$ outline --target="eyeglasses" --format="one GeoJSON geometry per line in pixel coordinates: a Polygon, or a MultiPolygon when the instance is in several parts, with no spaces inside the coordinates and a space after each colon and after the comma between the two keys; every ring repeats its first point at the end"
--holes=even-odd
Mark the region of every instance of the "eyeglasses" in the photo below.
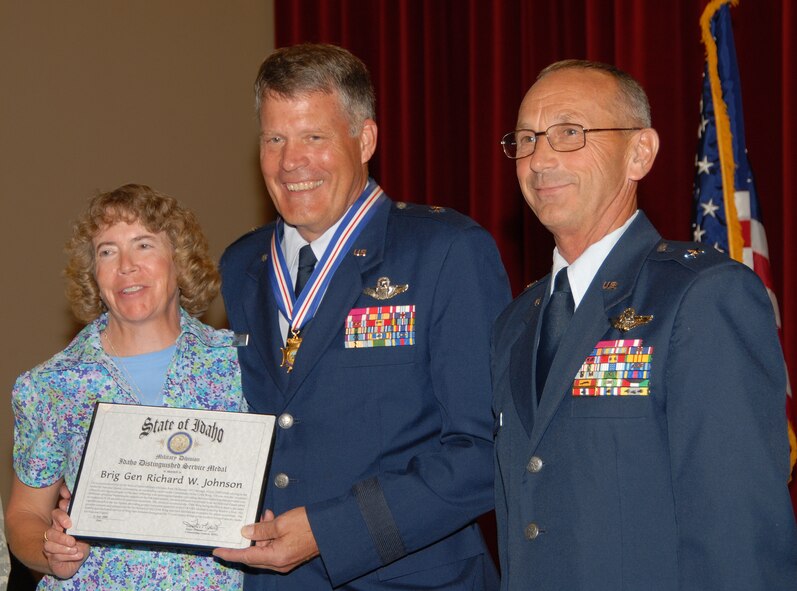
{"type": "Polygon", "coordinates": [[[575,151],[584,148],[586,144],[586,133],[591,132],[620,131],[634,131],[643,129],[639,127],[623,128],[595,128],[587,129],[580,125],[568,123],[552,124],[547,130],[539,132],[526,129],[521,129],[510,132],[503,136],[500,143],[506,156],[511,159],[520,159],[532,155],[536,148],[538,136],[545,136],[550,146],[554,151],[561,152],[575,151]]]}

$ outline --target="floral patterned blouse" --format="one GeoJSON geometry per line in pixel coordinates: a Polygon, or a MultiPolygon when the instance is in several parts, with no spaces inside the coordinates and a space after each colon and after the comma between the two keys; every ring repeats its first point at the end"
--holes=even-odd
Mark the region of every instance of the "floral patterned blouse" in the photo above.
{"type": "MultiPolygon", "coordinates": [[[[18,378],[11,398],[15,417],[13,462],[16,474],[27,486],[43,488],[64,477],[68,488],[73,489],[95,403],[99,401],[132,404],[140,403],[120,371],[104,351],[100,342],[100,334],[107,324],[107,315],[103,315],[83,329],[62,352],[18,378]]],[[[38,589],[101,590],[166,590],[231,591],[242,588],[242,571],[224,566],[211,556],[126,546],[97,544],[92,546],[88,558],[71,579],[64,580],[45,575],[38,589]]],[[[213,329],[181,311],[181,330],[175,355],[168,370],[164,392],[164,406],[233,411],[247,411],[242,392],[237,352],[231,331],[213,329]]]]}

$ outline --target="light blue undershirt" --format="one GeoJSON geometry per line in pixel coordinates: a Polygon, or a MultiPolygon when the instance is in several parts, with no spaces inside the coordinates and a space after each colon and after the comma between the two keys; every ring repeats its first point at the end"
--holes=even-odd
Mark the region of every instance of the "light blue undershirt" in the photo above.
{"type": "Polygon", "coordinates": [[[124,377],[129,383],[130,388],[143,405],[162,406],[164,398],[163,392],[166,380],[167,373],[176,349],[176,344],[160,351],[125,357],[110,357],[120,369],[124,377]]]}

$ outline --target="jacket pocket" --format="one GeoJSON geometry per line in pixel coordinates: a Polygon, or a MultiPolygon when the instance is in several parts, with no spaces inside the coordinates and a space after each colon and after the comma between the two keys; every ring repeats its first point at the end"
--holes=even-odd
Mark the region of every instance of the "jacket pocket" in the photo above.
{"type": "Polygon", "coordinates": [[[637,418],[649,416],[651,410],[651,396],[572,396],[571,401],[571,416],[581,418],[637,418]]]}
{"type": "Polygon", "coordinates": [[[417,346],[413,345],[398,346],[357,348],[344,349],[339,353],[340,365],[350,367],[382,365],[393,365],[414,363],[417,353],[417,346]]]}

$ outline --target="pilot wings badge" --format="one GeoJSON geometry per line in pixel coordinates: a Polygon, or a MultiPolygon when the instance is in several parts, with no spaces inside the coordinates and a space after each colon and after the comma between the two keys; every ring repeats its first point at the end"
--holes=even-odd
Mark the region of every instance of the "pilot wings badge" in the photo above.
{"type": "Polygon", "coordinates": [[[364,294],[379,300],[386,300],[394,297],[408,290],[409,284],[402,284],[392,285],[389,277],[381,277],[377,279],[375,288],[367,287],[363,290],[364,294]]]}
{"type": "Polygon", "coordinates": [[[621,332],[624,333],[636,327],[647,324],[652,321],[654,315],[637,315],[634,308],[627,308],[617,317],[611,319],[612,326],[621,332]]]}

